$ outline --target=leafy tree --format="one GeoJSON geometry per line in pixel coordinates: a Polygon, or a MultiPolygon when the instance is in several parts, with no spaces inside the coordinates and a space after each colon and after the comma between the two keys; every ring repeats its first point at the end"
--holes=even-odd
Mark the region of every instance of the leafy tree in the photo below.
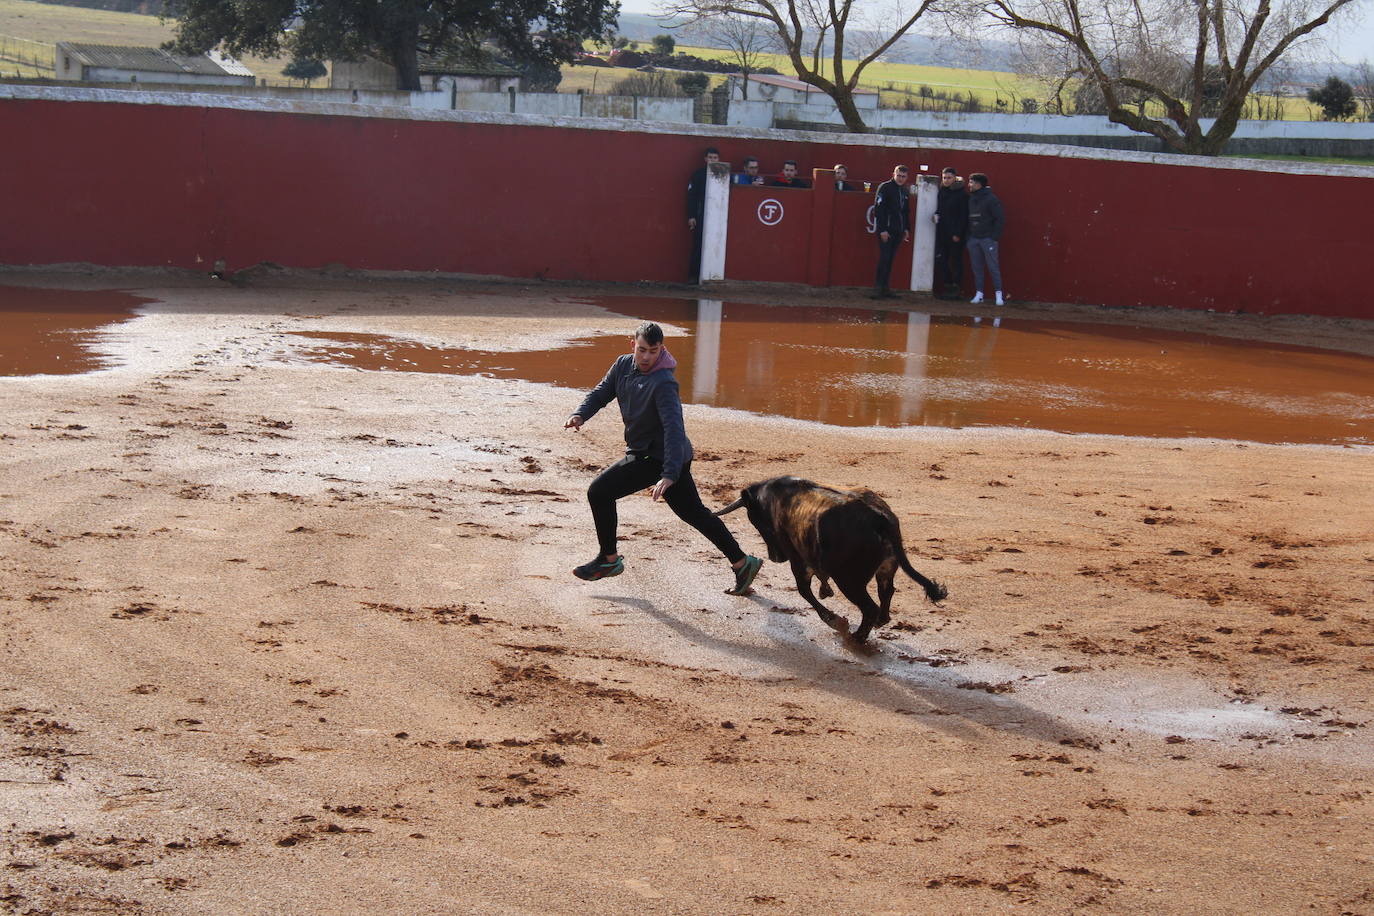
{"type": "Polygon", "coordinates": [[[666,56],[670,56],[674,53],[676,46],[676,42],[673,36],[665,34],[658,34],[652,40],[652,47],[653,53],[666,56]]]}
{"type": "Polygon", "coordinates": [[[295,59],[282,69],[281,73],[289,78],[302,80],[308,84],[314,80],[327,75],[327,68],[323,62],[316,60],[309,60],[295,59]]]}
{"type": "Polygon", "coordinates": [[[686,26],[734,16],[761,23],[790,61],[798,79],[830,95],[850,132],[869,132],[853,96],[865,69],[894,46],[935,4],[936,0],[896,0],[895,4],[869,2],[862,0],[680,0],[659,0],[659,15],[681,18],[686,26]]]}
{"type": "Polygon", "coordinates": [[[690,96],[697,96],[703,94],[709,86],[710,78],[704,73],[694,72],[679,76],[676,81],[683,91],[690,96]]]}
{"type": "Polygon", "coordinates": [[[1358,107],[1353,87],[1336,76],[1329,76],[1322,87],[1308,90],[1306,99],[1322,108],[1324,120],[1332,121],[1349,119],[1356,114],[1358,107]]]}
{"type": "Polygon", "coordinates": [[[617,0],[487,0],[481,3],[452,0],[167,0],[167,14],[177,20],[174,50],[195,54],[221,46],[231,55],[255,54],[269,58],[288,50],[294,58],[310,60],[380,58],[396,68],[399,89],[419,90],[419,53],[438,53],[456,47],[476,48],[488,41],[503,53],[521,62],[570,63],[585,39],[605,36],[617,21],[619,6],[617,0]]]}
{"type": "Polygon", "coordinates": [[[985,12],[1018,35],[1029,58],[1049,61],[1057,99],[1065,86],[1079,79],[1095,87],[1085,102],[1098,98],[1108,120],[1157,137],[1177,152],[1219,156],[1233,133],[1256,83],[1270,69],[1355,0],[1005,0],[982,0],[985,12]],[[1216,120],[1204,131],[1199,119],[1213,116],[1216,120]]]}

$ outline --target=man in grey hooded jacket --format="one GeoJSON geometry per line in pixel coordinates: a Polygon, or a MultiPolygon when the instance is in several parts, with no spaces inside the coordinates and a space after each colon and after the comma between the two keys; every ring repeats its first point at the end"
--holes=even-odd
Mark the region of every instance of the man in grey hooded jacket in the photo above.
{"type": "Polygon", "coordinates": [[[614,398],[620,406],[627,449],[625,457],[602,472],[590,485],[587,493],[601,550],[595,559],[573,570],[576,577],[589,581],[622,574],[625,566],[617,548],[617,499],[650,487],[652,500],[664,499],[673,512],[708,538],[732,564],[736,582],[726,593],[747,594],[763,563],[759,558],[746,555],[722,521],[703,505],[689,470],[694,452],[685,432],[678,385],[673,372],[676,362],[664,345],[664,333],[658,324],[646,321],[635,331],[633,353],[619,357],[601,381],[566,422],[564,428],[578,429],[614,398]]]}

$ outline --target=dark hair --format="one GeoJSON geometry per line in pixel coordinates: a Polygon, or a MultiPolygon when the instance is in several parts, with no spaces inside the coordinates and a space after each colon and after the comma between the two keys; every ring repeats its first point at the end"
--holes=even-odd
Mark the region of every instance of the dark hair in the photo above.
{"type": "Polygon", "coordinates": [[[905,165],[898,165],[894,167],[894,172],[910,172],[909,168],[905,165]]]}
{"type": "Polygon", "coordinates": [[[707,147],[704,152],[703,156],[714,154],[719,155],[719,150],[714,147],[707,147]]]}
{"type": "Polygon", "coordinates": [[[942,174],[948,174],[957,175],[958,173],[956,168],[952,166],[947,166],[942,169],[942,174]]]}
{"type": "Polygon", "coordinates": [[[796,160],[789,160],[784,161],[784,165],[791,165],[795,167],[797,166],[796,160]]]}
{"type": "Polygon", "coordinates": [[[644,342],[650,346],[656,346],[662,343],[664,339],[664,334],[662,329],[657,323],[646,321],[639,325],[634,334],[634,339],[643,338],[644,342]]]}
{"type": "Polygon", "coordinates": [[[747,168],[751,164],[758,164],[759,160],[755,157],[751,156],[746,156],[743,161],[743,165],[747,168]]]}
{"type": "Polygon", "coordinates": [[[834,167],[834,171],[843,168],[847,170],[847,166],[841,163],[837,163],[834,167]]]}
{"type": "Polygon", "coordinates": [[[988,177],[985,173],[976,172],[969,175],[969,181],[975,181],[986,187],[990,185],[988,177]]]}

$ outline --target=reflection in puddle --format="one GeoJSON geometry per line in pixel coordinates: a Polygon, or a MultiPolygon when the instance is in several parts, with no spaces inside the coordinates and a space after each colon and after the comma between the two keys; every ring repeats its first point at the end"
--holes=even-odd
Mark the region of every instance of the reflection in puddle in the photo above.
{"type": "MultiPolygon", "coordinates": [[[[959,318],[900,312],[753,305],[715,301],[606,297],[595,304],[635,317],[688,328],[691,336],[669,336],[684,401],[847,426],[1023,427],[1068,432],[1164,437],[1213,437],[1271,442],[1374,444],[1374,359],[1353,354],[1166,331],[1001,317],[959,318]]],[[[614,358],[629,349],[625,336],[602,337],[556,351],[498,352],[437,348],[382,335],[300,332],[321,342],[304,350],[307,359],[365,369],[486,375],[588,389],[598,382],[614,358]]]]}
{"type": "Polygon", "coordinates": [[[79,291],[0,286],[0,376],[83,373],[106,367],[109,363],[82,346],[82,340],[94,330],[134,317],[134,308],[149,300],[118,291],[79,291]]]}

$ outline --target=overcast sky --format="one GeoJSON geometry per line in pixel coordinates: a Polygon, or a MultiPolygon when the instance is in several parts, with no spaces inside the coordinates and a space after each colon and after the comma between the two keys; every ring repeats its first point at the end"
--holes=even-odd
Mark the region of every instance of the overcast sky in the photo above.
{"type": "MultiPolygon", "coordinates": [[[[1355,13],[1363,20],[1355,24],[1345,24],[1336,29],[1329,26],[1324,28],[1327,40],[1331,43],[1333,57],[1353,63],[1368,59],[1374,63],[1374,0],[1357,0],[1354,5],[1361,8],[1355,13]]],[[[651,14],[655,12],[656,0],[620,0],[623,12],[651,14]]]]}

